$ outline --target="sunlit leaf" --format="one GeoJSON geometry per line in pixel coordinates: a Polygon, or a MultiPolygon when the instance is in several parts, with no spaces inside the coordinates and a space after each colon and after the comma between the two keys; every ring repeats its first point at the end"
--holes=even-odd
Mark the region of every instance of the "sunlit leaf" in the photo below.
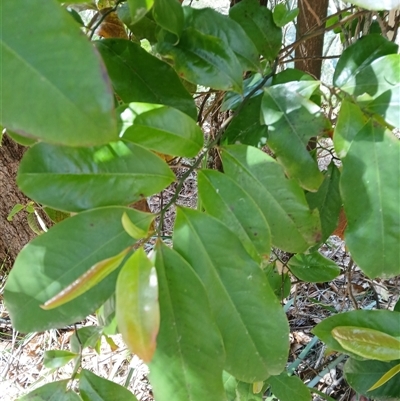
{"type": "Polygon", "coordinates": [[[144,362],[150,362],[155,351],[156,345],[156,339],[159,329],[160,319],[158,297],[158,287],[156,271],[154,266],[145,253],[143,248],[139,248],[128,260],[124,265],[118,277],[116,288],[116,316],[119,330],[124,341],[132,353],[136,353],[144,362]]]}
{"type": "Polygon", "coordinates": [[[382,386],[400,372],[400,364],[398,364],[385,373],[372,387],[367,390],[370,391],[371,391],[376,389],[382,386]]]}
{"type": "MultiPolygon", "coordinates": [[[[125,213],[124,213],[121,221],[124,228],[127,233],[133,238],[138,240],[139,239],[144,238],[148,235],[149,231],[150,230],[144,230],[140,227],[139,227],[130,220],[129,216],[125,213]]],[[[155,215],[149,215],[149,220],[152,222],[154,219],[155,215]]]]}
{"type": "Polygon", "coordinates": [[[377,330],[362,327],[344,326],[338,326],[333,329],[332,332],[333,337],[338,341],[343,348],[355,354],[365,358],[383,361],[390,361],[400,359],[400,340],[385,333],[377,330]]]}
{"type": "Polygon", "coordinates": [[[291,10],[287,8],[287,4],[283,3],[281,3],[276,5],[273,11],[273,19],[275,23],[278,27],[282,27],[292,21],[298,16],[299,12],[299,8],[295,8],[291,10]]]}
{"type": "Polygon", "coordinates": [[[130,11],[131,19],[131,23],[134,24],[141,20],[153,6],[154,0],[128,0],[128,3],[130,11]]]}
{"type": "Polygon", "coordinates": [[[13,0],[2,3],[2,28],[0,34],[0,42],[2,58],[2,77],[0,84],[2,110],[0,120],[0,124],[20,135],[49,142],[74,146],[92,146],[106,143],[117,139],[116,121],[113,112],[114,106],[111,85],[100,58],[91,44],[82,33],[79,26],[62,7],[53,1],[42,2],[38,0],[26,2],[22,0],[13,0]],[[19,79],[14,79],[17,70],[19,79]]]}
{"type": "Polygon", "coordinates": [[[79,356],[79,354],[63,350],[47,350],[49,351],[45,351],[44,356],[43,362],[44,366],[50,369],[53,369],[61,367],[65,365],[72,360],[78,356],[79,356]]]}

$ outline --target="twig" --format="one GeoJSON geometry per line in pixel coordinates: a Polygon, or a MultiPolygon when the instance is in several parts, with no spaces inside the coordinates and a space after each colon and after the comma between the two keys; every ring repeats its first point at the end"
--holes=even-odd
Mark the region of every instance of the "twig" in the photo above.
{"type": "Polygon", "coordinates": [[[346,274],[347,284],[346,282],[347,288],[347,292],[351,301],[352,302],[355,309],[358,310],[359,308],[358,304],[354,296],[352,291],[351,278],[352,274],[352,270],[354,263],[352,258],[350,256],[350,260],[346,270],[346,274]]]}
{"type": "Polygon", "coordinates": [[[102,15],[97,23],[92,27],[87,28],[91,30],[91,34],[89,36],[90,39],[92,39],[94,34],[97,29],[103,22],[107,17],[107,16],[116,11],[120,3],[121,3],[126,0],[117,0],[114,7],[113,7],[108,10],[103,14],[102,15]]]}

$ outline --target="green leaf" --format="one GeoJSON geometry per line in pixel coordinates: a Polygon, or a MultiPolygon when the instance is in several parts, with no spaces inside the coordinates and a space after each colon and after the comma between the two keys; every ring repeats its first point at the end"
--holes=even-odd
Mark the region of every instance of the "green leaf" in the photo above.
{"type": "Polygon", "coordinates": [[[243,29],[238,23],[224,15],[210,8],[197,9],[189,7],[184,7],[185,21],[185,26],[193,28],[206,35],[210,35],[219,38],[224,42],[226,47],[232,49],[241,64],[243,71],[251,70],[256,71],[259,69],[259,59],[258,52],[255,46],[243,29]]]}
{"type": "Polygon", "coordinates": [[[66,218],[70,217],[70,213],[66,213],[59,210],[53,209],[49,207],[43,207],[43,209],[49,218],[55,223],[57,223],[61,221],[66,219],[66,218]]]}
{"type": "Polygon", "coordinates": [[[158,51],[165,56],[172,59],[176,71],[180,77],[190,82],[221,90],[231,90],[242,93],[242,68],[233,50],[228,47],[224,41],[216,37],[210,35],[206,35],[193,28],[187,28],[183,32],[179,42],[176,46],[165,40],[160,42],[158,46],[158,51]]]}
{"type": "Polygon", "coordinates": [[[283,372],[278,376],[272,376],[266,381],[270,384],[272,393],[281,401],[311,401],[312,397],[310,392],[306,385],[301,381],[301,379],[295,376],[288,376],[287,372],[283,372]]]}
{"type": "Polygon", "coordinates": [[[131,23],[134,24],[141,20],[153,6],[154,0],[128,0],[129,10],[130,8],[131,23]]]}
{"type": "Polygon", "coordinates": [[[400,330],[398,313],[387,310],[358,310],[354,311],[338,314],[325,319],[311,331],[322,340],[332,350],[345,353],[358,359],[361,359],[358,355],[342,347],[342,345],[332,336],[332,330],[339,326],[347,326],[370,329],[379,331],[393,337],[400,337],[400,330]]]}
{"type": "Polygon", "coordinates": [[[225,392],[227,397],[228,401],[236,401],[236,396],[237,380],[231,375],[227,372],[223,370],[223,380],[225,392]]]}
{"type": "Polygon", "coordinates": [[[340,268],[331,260],[323,256],[318,252],[314,252],[309,254],[297,254],[290,259],[288,265],[292,273],[298,278],[306,282],[327,282],[332,280],[340,274],[340,268]]]}
{"type": "Polygon", "coordinates": [[[116,269],[117,269],[130,250],[130,246],[118,254],[110,258],[108,258],[97,263],[92,266],[84,273],[65,288],[44,303],[41,307],[42,309],[47,310],[53,309],[73,300],[88,291],[103,280],[116,269]]]}
{"type": "Polygon", "coordinates": [[[113,85],[114,89],[118,95],[125,103],[134,102],[144,102],[167,105],[178,109],[185,113],[194,119],[197,117],[197,110],[193,99],[184,87],[176,72],[169,65],[150,54],[138,45],[130,41],[123,39],[105,39],[95,42],[95,44],[105,63],[113,85]]]}
{"type": "Polygon", "coordinates": [[[250,99],[240,111],[232,120],[225,131],[222,140],[230,144],[245,144],[260,147],[265,145],[267,141],[268,128],[260,123],[260,112],[262,96],[261,94],[250,99]]]}
{"type": "Polygon", "coordinates": [[[345,235],[346,243],[354,260],[369,278],[382,277],[393,277],[399,274],[400,256],[398,245],[400,241],[400,216],[399,212],[400,196],[400,183],[397,174],[393,174],[393,166],[398,166],[400,158],[400,143],[394,135],[383,127],[369,121],[354,138],[346,156],[343,160],[343,170],[340,182],[340,188],[348,223],[345,235]]]}
{"type": "Polygon", "coordinates": [[[127,233],[133,238],[137,240],[144,238],[149,234],[151,224],[153,221],[155,217],[156,216],[152,214],[148,214],[149,222],[149,227],[147,230],[143,230],[143,229],[137,226],[130,220],[129,216],[125,213],[124,213],[121,221],[124,228],[127,233]]]}
{"type": "Polygon", "coordinates": [[[319,216],[317,210],[310,211],[303,190],[292,180],[286,179],[282,167],[272,158],[258,149],[241,145],[232,145],[221,148],[224,172],[231,178],[246,192],[252,197],[264,215],[270,227],[272,238],[272,245],[289,252],[304,252],[309,246],[318,242],[321,237],[319,216]]]}
{"type": "Polygon", "coordinates": [[[388,40],[381,35],[377,34],[369,34],[371,35],[364,36],[346,49],[345,49],[336,66],[333,78],[333,82],[335,86],[343,87],[343,88],[356,86],[356,75],[362,70],[367,67],[376,59],[385,55],[396,53],[398,48],[396,44],[388,40]]]}
{"type": "Polygon", "coordinates": [[[333,138],[335,150],[340,158],[344,158],[346,155],[355,137],[368,121],[368,117],[362,112],[359,106],[353,103],[349,99],[344,99],[340,108],[338,119],[335,129],[333,138]]]}
{"type": "Polygon", "coordinates": [[[196,156],[203,146],[204,138],[201,130],[195,121],[182,112],[176,109],[167,106],[143,103],[131,103],[121,108],[121,118],[124,127],[129,126],[120,135],[125,140],[135,143],[152,150],[165,154],[190,158],[196,156]]]}
{"type": "Polygon", "coordinates": [[[15,133],[8,130],[6,130],[7,135],[17,143],[24,146],[31,146],[37,142],[37,140],[35,139],[29,138],[15,133]]]}
{"type": "Polygon", "coordinates": [[[80,374],[79,386],[79,390],[83,401],[107,401],[114,400],[137,401],[137,398],[128,390],[124,387],[118,384],[98,376],[85,369],[84,368],[80,374]]]}
{"type": "Polygon", "coordinates": [[[343,348],[355,354],[365,358],[383,361],[388,361],[400,359],[400,340],[380,331],[368,328],[348,326],[341,326],[333,328],[332,335],[339,343],[343,348]]]}
{"type": "Polygon", "coordinates": [[[299,8],[295,8],[291,10],[286,7],[288,6],[284,3],[281,3],[276,5],[273,11],[273,19],[276,25],[277,26],[281,28],[287,24],[292,21],[298,16],[299,12],[299,8]]]}
{"type": "Polygon", "coordinates": [[[229,16],[238,23],[240,24],[249,37],[254,43],[260,54],[270,61],[274,60],[280,49],[282,42],[282,30],[275,25],[272,12],[266,7],[260,5],[258,0],[242,0],[229,9],[229,16]]]}
{"type": "Polygon", "coordinates": [[[65,365],[70,361],[79,356],[79,354],[63,350],[47,350],[49,351],[45,351],[43,363],[46,368],[55,369],[61,367],[65,365]]]}
{"type": "Polygon", "coordinates": [[[271,236],[269,227],[262,212],[251,196],[247,193],[231,179],[227,176],[219,172],[211,170],[201,170],[198,174],[198,184],[199,196],[203,206],[207,213],[221,221],[235,233],[251,256],[256,259],[267,258],[271,250],[271,236]]]}
{"type": "Polygon", "coordinates": [[[398,377],[392,377],[387,383],[372,391],[368,390],[386,373],[391,369],[398,365],[400,361],[383,362],[374,360],[368,360],[364,361],[349,358],[344,367],[344,372],[346,380],[356,392],[376,400],[388,400],[397,401],[399,398],[399,384],[398,377]]]}
{"type": "Polygon", "coordinates": [[[250,383],[238,382],[238,384],[236,388],[236,397],[235,401],[262,401],[263,398],[261,394],[255,394],[253,391],[253,383],[249,384],[250,383]]]}
{"type": "Polygon", "coordinates": [[[316,192],[310,192],[306,193],[306,198],[311,209],[317,208],[321,219],[322,235],[321,242],[325,241],[330,236],[337,226],[339,217],[340,210],[342,205],[342,201],[339,189],[340,172],[332,161],[329,165],[324,177],[324,181],[316,192]]]}
{"type": "Polygon", "coordinates": [[[122,215],[125,211],[136,225],[145,228],[147,223],[142,213],[126,207],[106,207],[81,213],[67,219],[50,228],[49,231],[31,241],[19,254],[6,283],[4,294],[6,306],[16,330],[23,332],[43,331],[51,328],[62,327],[81,320],[94,311],[111,296],[114,291],[118,270],[112,273],[96,286],[76,299],[56,309],[47,311],[40,308],[41,305],[86,272],[89,268],[100,261],[117,254],[133,243],[132,238],[126,233],[121,224],[122,215]]]}
{"type": "Polygon", "coordinates": [[[160,331],[157,338],[157,346],[155,354],[150,364],[150,381],[157,401],[214,400],[225,401],[222,379],[222,370],[224,362],[224,351],[221,337],[212,315],[210,306],[207,299],[207,292],[190,265],[176,252],[159,242],[156,246],[156,264],[159,286],[159,296],[161,320],[160,331]]]}
{"type": "Polygon", "coordinates": [[[39,143],[35,145],[26,152],[20,164],[17,177],[17,182],[21,190],[28,196],[36,201],[57,209],[74,212],[101,206],[116,205],[126,205],[158,192],[174,181],[175,176],[164,161],[148,150],[138,145],[125,143],[121,141],[100,147],[86,148],[75,148],[39,143]],[[113,188],[105,192],[104,188],[113,188]]]}
{"type": "Polygon", "coordinates": [[[28,394],[18,399],[18,401],[82,401],[80,397],[75,393],[71,391],[67,391],[66,387],[70,380],[68,378],[67,380],[57,381],[50,383],[44,385],[34,390],[28,394]]]}
{"type": "Polygon", "coordinates": [[[261,111],[264,124],[268,125],[268,146],[273,150],[278,161],[283,165],[288,176],[297,180],[302,187],[310,191],[316,191],[324,180],[316,162],[306,148],[310,138],[321,135],[328,126],[328,121],[324,116],[319,106],[309,100],[300,93],[303,88],[318,87],[318,82],[303,81],[298,84],[292,82],[278,85],[264,89],[264,95],[261,106],[261,111]]]}
{"type": "Polygon", "coordinates": [[[276,269],[274,264],[271,264],[266,267],[265,272],[267,278],[270,285],[278,299],[282,300],[283,299],[289,296],[291,288],[291,281],[288,273],[279,273],[276,269]]]}
{"type": "Polygon", "coordinates": [[[143,248],[139,248],[127,261],[122,268],[119,274],[116,286],[116,317],[119,331],[125,343],[128,347],[130,351],[138,356],[145,362],[150,362],[155,351],[156,345],[156,338],[158,333],[160,321],[160,316],[158,298],[158,287],[156,271],[154,265],[147,256],[143,248]]]}
{"type": "Polygon", "coordinates": [[[363,8],[370,10],[390,10],[395,9],[399,7],[399,3],[398,0],[384,0],[377,2],[374,0],[352,0],[351,3],[363,8]]]}
{"type": "Polygon", "coordinates": [[[235,234],[213,217],[193,210],[178,208],[174,234],[174,247],[192,266],[206,287],[212,310],[223,339],[226,352],[225,370],[240,380],[252,383],[263,380],[270,375],[281,372],[285,365],[288,351],[288,322],[281,306],[270,287],[264,274],[257,264],[248,254],[235,234]]]}
{"type": "Polygon", "coordinates": [[[19,212],[25,208],[25,205],[23,205],[18,203],[16,204],[15,204],[10,212],[7,217],[7,221],[12,221],[14,216],[19,212]]]}
{"type": "Polygon", "coordinates": [[[184,24],[184,15],[182,7],[178,0],[154,0],[153,12],[153,16],[158,25],[164,29],[175,34],[179,38],[182,32],[184,24]]]}
{"type": "Polygon", "coordinates": [[[400,298],[396,303],[393,310],[395,311],[400,312],[400,298]]]}
{"type": "Polygon", "coordinates": [[[20,135],[49,142],[74,146],[90,146],[102,144],[117,139],[116,122],[113,112],[114,105],[110,82],[96,51],[82,33],[79,27],[65,10],[53,1],[43,3],[38,0],[28,1],[17,0],[5,2],[2,6],[3,23],[0,35],[0,42],[2,57],[2,78],[0,88],[2,109],[0,124],[20,135]],[[18,80],[13,78],[18,70],[18,80]]]}
{"type": "Polygon", "coordinates": [[[400,373],[400,364],[398,364],[392,368],[381,377],[368,391],[371,391],[375,389],[380,387],[386,383],[391,379],[397,374],[400,373]]]}
{"type": "Polygon", "coordinates": [[[88,347],[95,348],[97,343],[100,339],[102,335],[103,328],[98,326],[85,326],[87,327],[82,327],[76,330],[70,338],[70,346],[72,351],[76,353],[80,353],[84,348],[88,347]]]}

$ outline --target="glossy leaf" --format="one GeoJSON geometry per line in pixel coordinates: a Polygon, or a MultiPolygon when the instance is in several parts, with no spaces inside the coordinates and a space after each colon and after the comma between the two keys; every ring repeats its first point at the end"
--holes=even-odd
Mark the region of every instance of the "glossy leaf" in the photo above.
{"type": "Polygon", "coordinates": [[[267,7],[260,5],[257,0],[242,0],[229,9],[229,16],[241,25],[245,32],[254,43],[260,54],[270,61],[274,60],[278,53],[282,43],[282,30],[275,25],[272,12],[267,7]]]}
{"type": "Polygon", "coordinates": [[[344,366],[344,372],[346,380],[352,388],[360,394],[361,394],[376,400],[398,400],[399,396],[399,385],[398,376],[394,376],[387,382],[385,384],[374,390],[370,391],[369,390],[383,375],[400,363],[400,361],[383,362],[374,360],[357,360],[350,357],[344,366]]]}
{"type": "Polygon", "coordinates": [[[342,205],[342,201],[339,189],[340,172],[333,162],[331,162],[324,176],[324,180],[323,182],[316,192],[307,192],[306,197],[311,209],[317,208],[321,219],[322,235],[321,242],[326,240],[330,236],[337,226],[339,217],[340,210],[342,205]]]}
{"type": "Polygon", "coordinates": [[[376,124],[369,121],[354,138],[346,157],[342,159],[343,165],[340,187],[348,223],[345,235],[346,243],[354,260],[369,278],[382,277],[393,277],[399,274],[400,258],[398,247],[400,240],[400,216],[399,212],[400,196],[400,183],[397,174],[393,174],[393,166],[398,166],[400,158],[400,143],[391,132],[376,124]]]}
{"type": "Polygon", "coordinates": [[[46,311],[40,308],[43,303],[58,293],[83,274],[92,266],[100,261],[116,255],[135,241],[126,233],[121,224],[122,215],[125,211],[135,224],[145,229],[148,223],[142,213],[126,207],[107,207],[81,213],[67,219],[50,228],[49,231],[32,240],[19,254],[5,286],[4,295],[6,306],[10,314],[15,329],[24,332],[43,331],[50,328],[62,327],[81,320],[94,311],[109,298],[114,291],[118,270],[114,272],[93,288],[76,299],[53,310],[46,311]]]}
{"type": "Polygon", "coordinates": [[[135,143],[147,148],[161,153],[176,156],[189,157],[194,157],[202,149],[204,140],[202,131],[195,121],[179,110],[167,106],[143,103],[131,103],[125,107],[120,116],[124,126],[131,125],[123,132],[122,139],[135,143]]]}
{"type": "Polygon", "coordinates": [[[368,328],[348,326],[341,326],[333,328],[332,335],[339,343],[343,348],[355,354],[365,358],[383,361],[390,361],[400,359],[400,340],[380,331],[368,328]]]}
{"type": "Polygon", "coordinates": [[[355,137],[368,121],[368,117],[362,112],[359,106],[346,99],[342,103],[339,113],[338,118],[333,137],[335,150],[340,158],[344,158],[346,155],[355,137]]]}
{"type": "Polygon", "coordinates": [[[377,2],[374,0],[352,0],[351,3],[363,8],[370,10],[390,10],[394,9],[399,8],[399,4],[398,0],[384,0],[377,2]]]}
{"type": "Polygon", "coordinates": [[[291,10],[286,7],[288,6],[284,3],[281,3],[276,5],[273,11],[273,19],[275,23],[278,27],[282,27],[292,21],[298,16],[299,12],[299,8],[295,8],[291,10]]]}
{"type": "Polygon", "coordinates": [[[297,254],[290,259],[288,265],[292,273],[298,278],[306,282],[327,282],[332,280],[340,274],[340,268],[331,260],[325,257],[318,252],[314,252],[309,254],[297,254]]]}
{"type": "Polygon", "coordinates": [[[336,66],[333,78],[334,85],[343,88],[356,86],[356,76],[360,71],[369,66],[372,62],[378,58],[388,54],[392,54],[397,52],[398,47],[395,43],[391,42],[379,34],[369,34],[371,35],[364,36],[346,49],[345,49],[336,66]]]}
{"type": "Polygon", "coordinates": [[[196,120],[197,112],[193,99],[184,87],[176,72],[169,65],[150,54],[139,45],[127,40],[119,39],[107,39],[94,42],[105,63],[115,91],[118,95],[125,103],[134,102],[145,102],[158,104],[162,104],[173,107],[185,113],[196,120]]]}
{"type": "Polygon", "coordinates": [[[250,99],[247,103],[233,119],[224,133],[223,137],[223,141],[225,141],[229,144],[245,144],[257,147],[260,147],[265,145],[267,141],[267,136],[268,128],[260,123],[260,112],[262,96],[261,94],[256,97],[250,99]]]}
{"type": "Polygon", "coordinates": [[[224,351],[221,337],[218,328],[215,323],[207,297],[207,292],[191,266],[175,251],[158,242],[156,249],[156,265],[159,284],[159,295],[161,319],[160,331],[158,335],[156,352],[150,364],[150,381],[157,401],[218,400],[225,401],[222,377],[222,370],[224,362],[224,351]]]}
{"type": "Polygon", "coordinates": [[[270,384],[272,393],[281,401],[311,401],[312,397],[310,392],[306,385],[303,383],[301,379],[295,376],[289,376],[286,372],[282,372],[279,376],[272,376],[266,381],[270,384]]]}
{"type": "Polygon", "coordinates": [[[180,77],[190,82],[221,90],[231,90],[242,93],[242,68],[233,50],[228,47],[224,41],[216,37],[210,35],[206,35],[193,28],[187,28],[183,33],[178,44],[175,46],[171,43],[167,41],[161,42],[158,46],[159,52],[172,60],[175,68],[180,77]]]}
{"type": "Polygon", "coordinates": [[[251,256],[258,260],[261,257],[267,258],[271,250],[271,236],[269,227],[261,210],[252,198],[239,186],[231,179],[227,176],[219,172],[211,170],[201,170],[198,174],[198,181],[199,195],[202,204],[207,213],[221,221],[235,233],[251,256]]]}
{"type": "Polygon", "coordinates": [[[400,337],[400,330],[398,313],[387,310],[358,310],[334,315],[325,319],[311,331],[322,340],[330,349],[348,354],[360,360],[360,356],[342,347],[338,341],[332,336],[332,330],[339,326],[349,326],[370,329],[385,333],[393,337],[400,337]]]}
{"type": "Polygon", "coordinates": [[[153,6],[154,0],[128,0],[128,3],[130,11],[131,19],[131,23],[134,24],[141,20],[153,6]]]}
{"type": "Polygon", "coordinates": [[[119,331],[125,343],[128,347],[130,351],[138,356],[145,362],[150,362],[155,351],[156,345],[156,338],[159,330],[160,318],[158,298],[158,287],[156,271],[154,266],[145,253],[143,248],[139,248],[128,260],[124,265],[119,274],[116,287],[116,317],[119,331]]]}
{"type": "Polygon", "coordinates": [[[190,209],[179,209],[175,225],[174,238],[174,247],[192,266],[206,287],[212,310],[223,339],[226,352],[225,370],[240,380],[251,383],[264,380],[270,375],[281,372],[285,365],[288,349],[288,324],[286,317],[265,276],[259,266],[248,254],[235,234],[213,217],[190,209]]]}
{"type": "Polygon", "coordinates": [[[120,400],[129,401],[137,401],[137,398],[126,388],[116,383],[100,377],[85,369],[84,368],[80,374],[79,386],[79,390],[83,401],[94,401],[92,400],[101,401],[120,400]]]}
{"type": "Polygon", "coordinates": [[[17,182],[21,190],[28,196],[38,202],[60,210],[69,211],[78,211],[108,205],[127,205],[142,198],[158,192],[166,187],[174,180],[175,176],[165,162],[151,152],[138,145],[117,142],[102,147],[84,148],[73,148],[41,143],[35,145],[26,152],[22,160],[18,171],[17,182]],[[113,188],[105,192],[104,188],[113,188]]]}
{"type": "MultiPolygon", "coordinates": [[[[48,300],[42,305],[40,305],[42,309],[47,310],[53,309],[73,300],[88,291],[100,282],[120,266],[121,263],[131,249],[128,247],[118,254],[110,258],[101,261],[93,265],[93,266],[65,288],[48,300]]],[[[127,216],[126,213],[123,214],[127,216]]]]}
{"type": "Polygon", "coordinates": [[[178,0],[154,0],[153,15],[154,19],[157,23],[160,26],[166,30],[173,33],[178,37],[180,36],[184,25],[184,16],[182,6],[178,0]]]}
{"type": "Polygon", "coordinates": [[[66,380],[50,382],[34,390],[28,394],[20,398],[19,397],[19,401],[55,401],[53,400],[62,401],[82,401],[80,397],[75,393],[71,391],[67,391],[67,385],[70,380],[68,379],[66,380]]]}
{"type": "Polygon", "coordinates": [[[75,358],[79,356],[79,354],[63,350],[47,350],[49,351],[45,351],[44,356],[43,363],[46,368],[55,369],[63,366],[75,358]]]}
{"type": "Polygon", "coordinates": [[[381,377],[368,391],[371,391],[376,389],[380,387],[386,383],[390,380],[396,375],[400,373],[400,363],[398,364],[392,368],[381,377]]]}
{"type": "Polygon", "coordinates": [[[275,160],[260,150],[242,145],[232,145],[222,148],[222,158],[225,173],[231,178],[246,192],[252,197],[264,215],[270,227],[272,238],[272,245],[289,252],[304,252],[309,246],[318,242],[321,237],[319,216],[317,210],[310,211],[303,191],[293,180],[286,179],[283,169],[275,160]]]}
{"type": "MultiPolygon", "coordinates": [[[[321,135],[328,126],[328,122],[318,106],[299,93],[303,87],[300,85],[298,93],[295,83],[287,83],[265,88],[261,106],[261,110],[263,122],[268,126],[268,145],[273,151],[279,163],[283,165],[288,176],[297,180],[302,187],[310,191],[316,191],[323,181],[323,177],[310,153],[306,148],[310,138],[321,135]]],[[[303,81],[303,85],[310,86],[310,81],[303,81]]],[[[318,82],[313,82],[317,88],[318,82]]]]}
{"type": "Polygon", "coordinates": [[[190,7],[184,7],[185,21],[185,26],[193,28],[204,34],[220,38],[235,54],[241,64],[243,71],[253,70],[255,71],[259,69],[259,58],[257,49],[240,25],[232,19],[210,8],[197,9],[190,7]]]}
{"type": "Polygon", "coordinates": [[[113,112],[114,107],[111,86],[103,65],[97,53],[68,13],[55,2],[49,2],[16,0],[5,2],[2,6],[3,21],[0,36],[0,42],[2,57],[2,79],[0,83],[2,109],[0,124],[20,135],[49,142],[74,146],[90,146],[102,144],[117,140],[116,121],[113,112]],[[13,78],[18,70],[18,80],[13,78]],[[81,84],[76,85],[78,77],[81,84]]]}

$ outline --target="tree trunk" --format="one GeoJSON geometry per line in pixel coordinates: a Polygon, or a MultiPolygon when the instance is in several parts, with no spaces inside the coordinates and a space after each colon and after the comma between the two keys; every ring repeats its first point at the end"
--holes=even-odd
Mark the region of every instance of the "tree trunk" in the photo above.
{"type": "Polygon", "coordinates": [[[18,203],[26,205],[29,200],[19,190],[16,184],[16,175],[20,160],[24,152],[24,148],[14,142],[5,134],[0,147],[0,243],[0,265],[3,269],[9,270],[14,262],[15,258],[24,245],[32,239],[35,235],[29,227],[26,220],[26,212],[22,211],[15,216],[12,221],[7,221],[7,216],[14,206],[18,203]]]}
{"type": "MultiPolygon", "coordinates": [[[[295,55],[295,67],[310,74],[319,80],[321,76],[321,72],[324,38],[324,31],[321,35],[311,38],[303,42],[296,48],[295,55]]],[[[316,1],[310,0],[298,0],[299,13],[297,21],[297,40],[301,39],[306,34],[322,24],[322,20],[327,16],[327,12],[329,0],[320,0],[316,1]]]]}

